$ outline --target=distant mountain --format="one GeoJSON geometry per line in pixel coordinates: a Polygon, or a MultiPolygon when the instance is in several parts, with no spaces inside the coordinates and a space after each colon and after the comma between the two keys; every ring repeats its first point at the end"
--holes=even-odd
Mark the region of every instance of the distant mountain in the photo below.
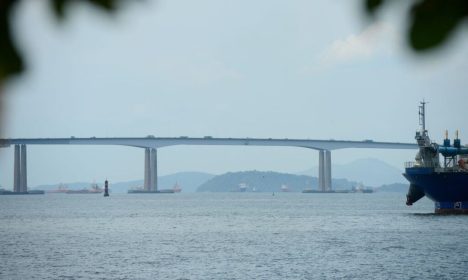
{"type": "MultiPolygon", "coordinates": [[[[402,175],[403,171],[378,159],[368,158],[364,159],[359,159],[347,164],[339,165],[332,165],[332,178],[344,178],[355,181],[361,182],[365,185],[375,187],[385,184],[402,183],[406,182],[405,178],[402,175]]],[[[298,173],[302,175],[311,175],[318,174],[318,167],[317,167],[298,173]]]]}
{"type": "Polygon", "coordinates": [[[376,191],[381,192],[399,192],[406,193],[408,192],[409,184],[395,183],[394,184],[386,185],[382,185],[381,187],[375,188],[376,191]]]}
{"type": "MultiPolygon", "coordinates": [[[[177,182],[181,188],[183,192],[195,192],[198,186],[215,176],[207,173],[197,172],[182,172],[158,177],[158,185],[160,189],[165,189],[172,188],[177,182]]],[[[139,187],[143,186],[143,180],[135,180],[131,181],[119,182],[114,182],[110,181],[110,188],[111,192],[116,193],[126,193],[130,188],[139,187]]],[[[77,190],[85,188],[89,188],[91,186],[91,182],[77,182],[73,183],[63,183],[63,185],[66,185],[68,189],[77,190]]],[[[60,184],[52,184],[48,185],[40,185],[30,189],[53,190],[58,188],[60,184]]],[[[103,183],[97,183],[102,187],[103,187],[103,183]]]]}
{"type": "MultiPolygon", "coordinates": [[[[216,176],[201,185],[197,190],[199,192],[234,192],[239,191],[239,184],[246,184],[247,186],[246,192],[252,192],[254,187],[257,192],[280,192],[282,185],[287,186],[289,191],[294,192],[300,192],[305,189],[318,189],[318,181],[317,177],[274,172],[250,171],[245,171],[243,172],[231,172],[216,176]]],[[[349,181],[345,179],[333,179],[332,184],[334,189],[350,189],[358,184],[356,182],[349,181]]]]}

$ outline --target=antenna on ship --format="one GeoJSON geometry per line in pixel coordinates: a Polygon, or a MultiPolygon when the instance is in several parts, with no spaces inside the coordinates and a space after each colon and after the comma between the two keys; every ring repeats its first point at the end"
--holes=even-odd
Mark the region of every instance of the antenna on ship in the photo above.
{"type": "Polygon", "coordinates": [[[428,103],[423,100],[421,103],[421,105],[419,107],[419,123],[421,127],[421,132],[423,135],[426,134],[425,123],[425,104],[428,103]]]}

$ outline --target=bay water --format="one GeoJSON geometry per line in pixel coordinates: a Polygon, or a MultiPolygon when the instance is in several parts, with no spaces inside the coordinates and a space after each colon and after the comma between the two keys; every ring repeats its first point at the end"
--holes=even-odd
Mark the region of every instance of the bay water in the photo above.
{"type": "Polygon", "coordinates": [[[0,279],[468,279],[468,216],[435,215],[432,202],[425,198],[410,207],[405,206],[405,194],[398,193],[348,194],[256,193],[179,193],[175,194],[112,194],[108,198],[93,194],[55,194],[19,196],[0,196],[0,279]]]}

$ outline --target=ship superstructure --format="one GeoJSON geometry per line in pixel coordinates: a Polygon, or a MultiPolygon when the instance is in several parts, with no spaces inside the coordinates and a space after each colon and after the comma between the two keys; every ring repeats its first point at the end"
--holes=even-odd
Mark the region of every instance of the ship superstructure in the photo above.
{"type": "Polygon", "coordinates": [[[429,137],[425,121],[425,102],[421,102],[419,109],[419,116],[420,130],[416,132],[415,138],[419,147],[419,151],[416,155],[414,162],[407,162],[405,165],[405,171],[404,175],[410,183],[406,204],[411,205],[423,197],[426,196],[435,202],[435,213],[461,213],[468,214],[468,146],[462,146],[457,131],[452,145],[446,130],[444,141],[442,145],[432,142],[429,137]]]}
{"type": "Polygon", "coordinates": [[[80,190],[70,190],[68,189],[64,192],[67,194],[98,194],[103,193],[104,189],[100,188],[98,184],[94,183],[92,184],[90,189],[85,188],[80,190]]]}

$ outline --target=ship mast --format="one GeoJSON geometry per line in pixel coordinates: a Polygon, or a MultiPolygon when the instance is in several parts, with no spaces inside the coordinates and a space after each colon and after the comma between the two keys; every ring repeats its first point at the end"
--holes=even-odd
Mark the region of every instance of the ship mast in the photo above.
{"type": "Polygon", "coordinates": [[[425,106],[426,102],[424,101],[422,101],[420,106],[419,107],[419,123],[421,127],[421,133],[422,135],[426,135],[427,132],[425,128],[425,106]]]}
{"type": "MultiPolygon", "coordinates": [[[[428,103],[423,100],[419,106],[419,119],[420,131],[416,131],[416,140],[418,143],[419,147],[427,147],[431,146],[431,139],[430,139],[426,129],[426,104],[428,103]]],[[[429,159],[424,156],[424,152],[420,152],[420,155],[424,158],[429,159]]]]}

